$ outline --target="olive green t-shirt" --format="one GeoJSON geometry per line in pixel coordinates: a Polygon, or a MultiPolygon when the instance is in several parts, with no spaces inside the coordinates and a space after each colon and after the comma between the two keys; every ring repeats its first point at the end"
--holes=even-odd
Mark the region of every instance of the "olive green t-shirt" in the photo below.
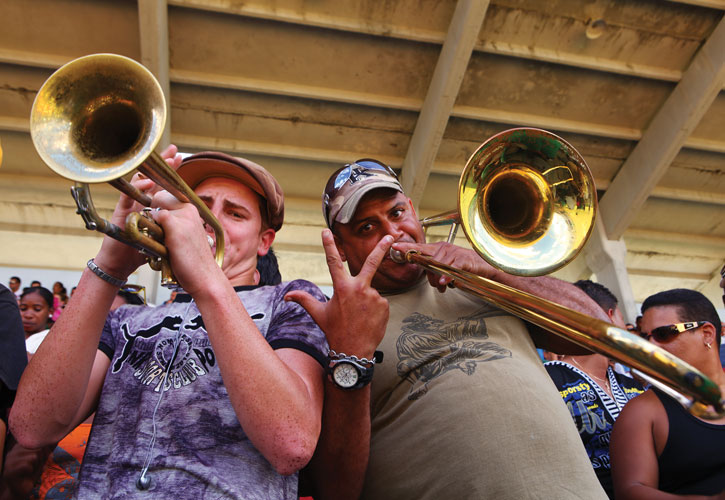
{"type": "Polygon", "coordinates": [[[390,303],[390,318],[385,337],[379,348],[384,352],[384,362],[376,366],[372,387],[372,429],[370,459],[363,495],[365,499],[408,499],[475,498],[516,499],[535,498],[566,499],[605,498],[567,409],[539,359],[532,341],[522,321],[470,295],[455,289],[440,293],[423,280],[409,291],[386,296],[390,303]]]}

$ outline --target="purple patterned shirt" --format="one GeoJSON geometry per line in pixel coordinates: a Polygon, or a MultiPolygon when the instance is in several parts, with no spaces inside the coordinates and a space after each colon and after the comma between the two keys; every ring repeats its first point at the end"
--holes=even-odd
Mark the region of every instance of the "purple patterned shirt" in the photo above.
{"type": "MultiPolygon", "coordinates": [[[[281,476],[253,446],[241,426],[229,400],[203,320],[195,304],[188,295],[180,295],[174,303],[158,307],[124,306],[110,314],[104,327],[99,348],[111,358],[80,475],[79,498],[172,498],[297,499],[297,475],[281,476]],[[150,489],[142,492],[136,486],[153,437],[153,412],[161,399],[156,415],[156,435],[147,475],[152,481],[150,489]],[[179,349],[174,357],[174,346],[177,341],[179,349]]],[[[328,347],[324,334],[305,311],[296,303],[283,301],[284,294],[292,290],[306,290],[321,301],[325,298],[318,288],[309,282],[298,280],[274,286],[258,287],[237,287],[238,295],[259,330],[273,348],[296,348],[312,356],[325,366],[328,347]]]]}

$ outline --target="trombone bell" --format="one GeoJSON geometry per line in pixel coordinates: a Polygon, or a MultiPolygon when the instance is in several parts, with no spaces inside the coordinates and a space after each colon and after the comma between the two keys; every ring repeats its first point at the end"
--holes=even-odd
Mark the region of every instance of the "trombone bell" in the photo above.
{"type": "Polygon", "coordinates": [[[467,162],[459,182],[458,211],[460,224],[475,250],[492,265],[511,274],[526,276],[537,276],[551,273],[567,264],[578,254],[592,231],[597,206],[594,182],[586,162],[572,146],[551,132],[530,128],[520,128],[505,131],[490,138],[477,149],[467,162]]]}

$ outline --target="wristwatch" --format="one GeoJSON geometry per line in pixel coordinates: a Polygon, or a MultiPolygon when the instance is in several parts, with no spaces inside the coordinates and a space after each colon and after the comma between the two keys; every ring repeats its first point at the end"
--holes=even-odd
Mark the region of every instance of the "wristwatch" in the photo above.
{"type": "Polygon", "coordinates": [[[374,357],[369,360],[366,358],[359,358],[353,355],[349,356],[343,353],[337,353],[331,349],[328,354],[329,358],[328,373],[332,382],[338,387],[345,390],[353,390],[362,388],[371,382],[373,375],[375,362],[382,363],[382,352],[376,351],[374,357]]]}

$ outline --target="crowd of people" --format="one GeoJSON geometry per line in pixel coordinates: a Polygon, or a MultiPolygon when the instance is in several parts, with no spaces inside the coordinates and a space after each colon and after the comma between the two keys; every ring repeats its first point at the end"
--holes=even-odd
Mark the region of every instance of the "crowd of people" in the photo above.
{"type": "MultiPolygon", "coordinates": [[[[428,243],[413,206],[391,168],[373,159],[359,160],[336,170],[323,190],[323,247],[335,291],[329,299],[313,284],[303,280],[282,281],[272,245],[284,219],[284,196],[276,179],[257,163],[216,152],[199,153],[182,158],[173,145],[162,154],[219,220],[226,236],[224,265],[219,267],[213,257],[214,235],[191,204],[181,202],[138,173],[131,183],[153,198],[151,216],[163,228],[172,268],[181,288],[164,305],[146,306],[143,288],[128,284],[127,279],[145,260],[136,250],[107,236],[69,298],[60,282],[51,291],[35,283],[23,289],[17,276],[0,288],[3,468],[0,498],[20,498],[316,498],[422,499],[427,498],[665,498],[669,495],[724,495],[725,475],[725,417],[707,421],[688,412],[666,394],[616,370],[611,360],[552,334],[448,285],[451,279],[393,259],[390,253],[416,250],[455,267],[505,284],[624,328],[625,320],[611,291],[592,281],[569,283],[550,277],[517,277],[494,268],[473,251],[444,242],[428,243]],[[554,360],[542,364],[537,347],[556,354],[554,360]]],[[[722,326],[713,305],[700,292],[678,289],[653,295],[643,303],[639,334],[698,368],[725,392],[725,379],[718,355],[722,326]]],[[[111,219],[118,225],[141,206],[122,194],[111,219]]]]}

